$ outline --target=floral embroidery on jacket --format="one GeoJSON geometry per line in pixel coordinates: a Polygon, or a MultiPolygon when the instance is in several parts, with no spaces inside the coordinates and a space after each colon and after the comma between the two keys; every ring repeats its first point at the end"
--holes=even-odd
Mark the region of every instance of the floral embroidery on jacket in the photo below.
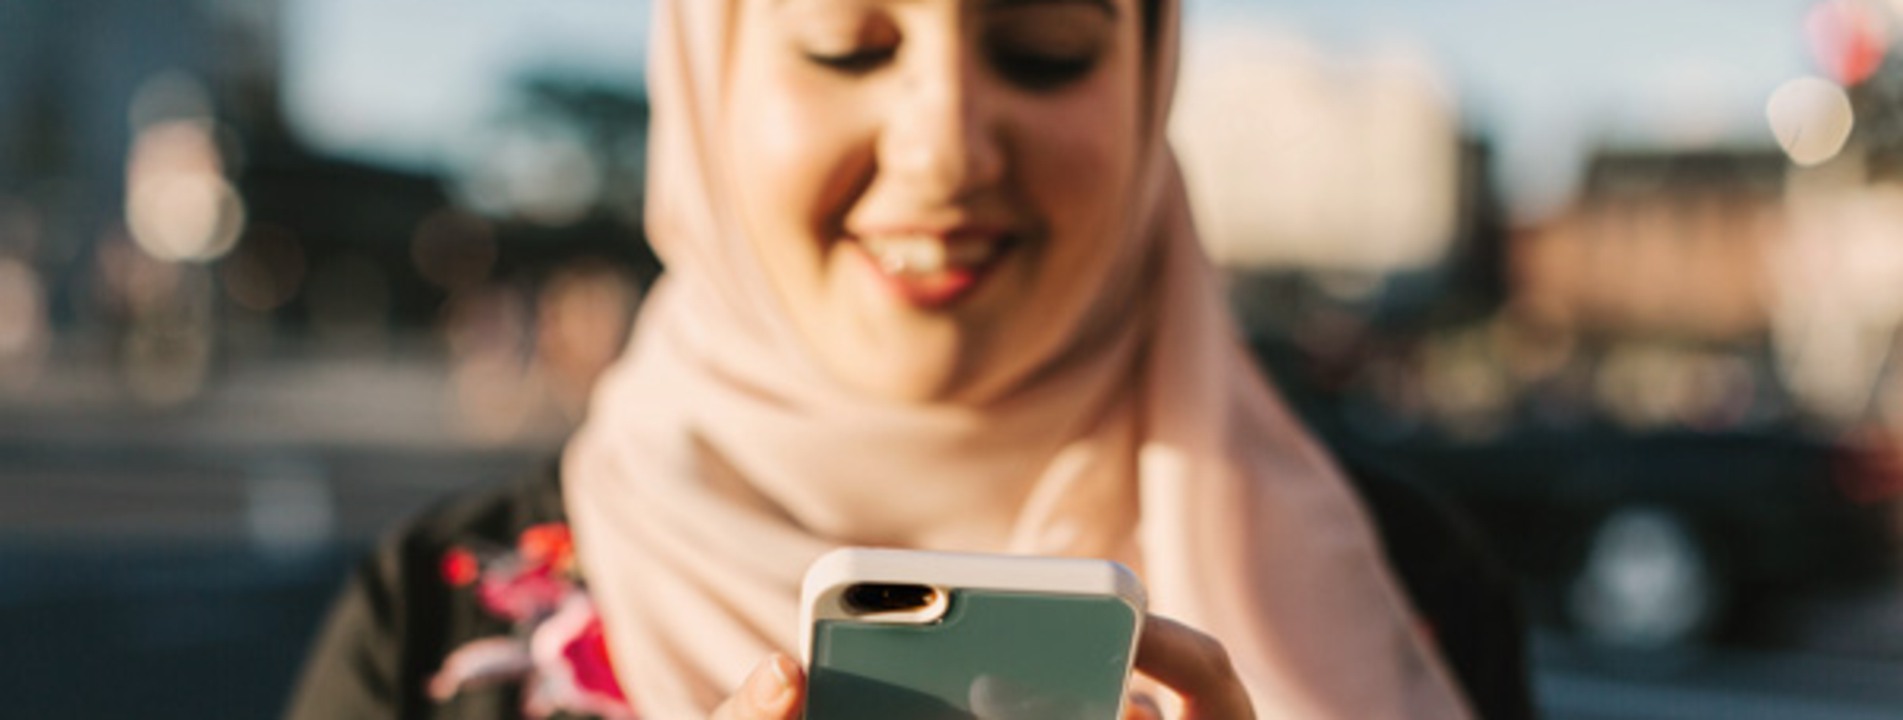
{"type": "Polygon", "coordinates": [[[452,652],[429,684],[430,695],[441,703],[468,689],[508,682],[522,682],[525,716],[538,720],[562,713],[597,716],[606,720],[633,720],[637,717],[614,675],[601,621],[578,573],[569,529],[564,523],[546,523],[529,527],[520,535],[515,548],[498,551],[453,547],[442,557],[441,576],[453,587],[471,589],[487,612],[513,623],[513,633],[470,641],[452,652]]]}

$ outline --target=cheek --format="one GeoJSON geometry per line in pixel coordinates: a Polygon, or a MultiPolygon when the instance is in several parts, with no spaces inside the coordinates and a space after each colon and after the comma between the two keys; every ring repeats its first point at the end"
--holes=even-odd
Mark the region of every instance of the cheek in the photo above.
{"type": "Polygon", "coordinates": [[[786,292],[794,290],[789,284],[809,285],[818,269],[819,251],[833,236],[850,196],[855,167],[867,161],[866,143],[850,108],[855,104],[837,97],[838,91],[783,63],[762,67],[757,62],[752,69],[741,69],[731,87],[729,138],[731,173],[748,229],[747,234],[786,292]]]}
{"type": "Polygon", "coordinates": [[[1121,121],[1106,118],[1101,105],[1067,107],[1039,125],[1037,136],[1028,143],[1023,158],[1026,190],[1037,196],[1039,203],[1053,219],[1068,219],[1070,225],[1081,219],[1102,219],[1115,214],[1102,212],[1104,208],[1119,206],[1124,185],[1128,184],[1132,171],[1134,135],[1121,121]]]}
{"type": "Polygon", "coordinates": [[[1031,131],[1018,146],[1024,188],[1050,227],[1052,260],[1046,274],[1061,274],[1081,283],[1094,280],[1093,273],[1078,273],[1080,269],[1107,267],[1115,255],[1113,244],[1125,236],[1121,225],[1128,221],[1138,147],[1137,104],[1133,82],[1104,82],[1087,93],[1042,106],[1037,120],[1026,125],[1031,131]]]}

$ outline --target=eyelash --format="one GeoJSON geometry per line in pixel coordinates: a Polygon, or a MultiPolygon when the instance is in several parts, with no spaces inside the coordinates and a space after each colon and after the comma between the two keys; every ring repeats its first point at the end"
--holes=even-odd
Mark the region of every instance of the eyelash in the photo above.
{"type": "MultiPolygon", "coordinates": [[[[1026,89],[1034,91],[1051,91],[1080,80],[1095,68],[1097,58],[1093,56],[1077,57],[1057,57],[1028,52],[1015,52],[994,49],[989,51],[991,65],[1006,79],[1026,89]]],[[[867,48],[840,54],[804,53],[807,60],[828,70],[855,77],[869,74],[889,62],[896,54],[896,48],[867,48]]]]}
{"type": "Polygon", "coordinates": [[[1034,91],[1053,91],[1081,80],[1095,68],[1097,59],[1094,55],[1077,57],[1052,56],[1035,53],[1017,53],[993,50],[991,54],[991,62],[995,69],[1008,80],[1026,89],[1034,91]]]}
{"type": "Polygon", "coordinates": [[[805,57],[811,62],[830,70],[852,76],[865,75],[877,69],[895,56],[896,50],[892,48],[869,48],[856,50],[841,54],[805,53],[805,57]]]}

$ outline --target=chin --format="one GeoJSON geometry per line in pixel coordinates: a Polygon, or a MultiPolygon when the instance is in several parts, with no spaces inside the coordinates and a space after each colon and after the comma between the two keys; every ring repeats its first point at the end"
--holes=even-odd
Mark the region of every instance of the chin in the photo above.
{"type": "Polygon", "coordinates": [[[859,257],[831,258],[837,265],[819,302],[794,308],[796,317],[802,316],[825,369],[843,386],[867,398],[900,404],[927,404],[957,401],[985,369],[984,348],[999,324],[994,309],[1010,297],[1010,285],[993,284],[949,308],[922,309],[894,296],[859,257]]]}
{"type": "Polygon", "coordinates": [[[933,328],[941,332],[901,333],[883,338],[883,342],[852,343],[850,348],[836,347],[829,354],[829,368],[842,384],[868,397],[891,402],[921,404],[952,400],[968,382],[968,363],[956,330],[949,328],[933,328]]]}
{"type": "Polygon", "coordinates": [[[954,396],[958,384],[946,377],[936,377],[912,373],[895,373],[886,377],[859,377],[848,380],[853,389],[868,397],[901,404],[931,404],[947,400],[954,396]]]}
{"type": "Polygon", "coordinates": [[[909,357],[890,359],[890,364],[875,368],[861,367],[841,375],[842,380],[855,390],[869,397],[898,403],[921,404],[933,403],[953,399],[965,383],[954,359],[909,357]]]}

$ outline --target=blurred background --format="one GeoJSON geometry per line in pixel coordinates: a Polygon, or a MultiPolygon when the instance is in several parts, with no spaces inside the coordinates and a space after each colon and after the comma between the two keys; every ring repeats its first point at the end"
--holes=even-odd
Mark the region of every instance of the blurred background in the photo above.
{"type": "MultiPolygon", "coordinates": [[[[1540,703],[1551,718],[1903,718],[1903,334],[1903,2],[1892,0],[1613,0],[1567,4],[1482,0],[1189,0],[1187,49],[1174,132],[1204,233],[1255,351],[1289,399],[1332,444],[1387,454],[1468,510],[1524,583],[1540,703]]],[[[521,475],[552,459],[660,268],[642,238],[644,0],[0,0],[0,695],[21,718],[274,717],[308,639],[349,564],[390,523],[455,489],[521,475]]]]}

